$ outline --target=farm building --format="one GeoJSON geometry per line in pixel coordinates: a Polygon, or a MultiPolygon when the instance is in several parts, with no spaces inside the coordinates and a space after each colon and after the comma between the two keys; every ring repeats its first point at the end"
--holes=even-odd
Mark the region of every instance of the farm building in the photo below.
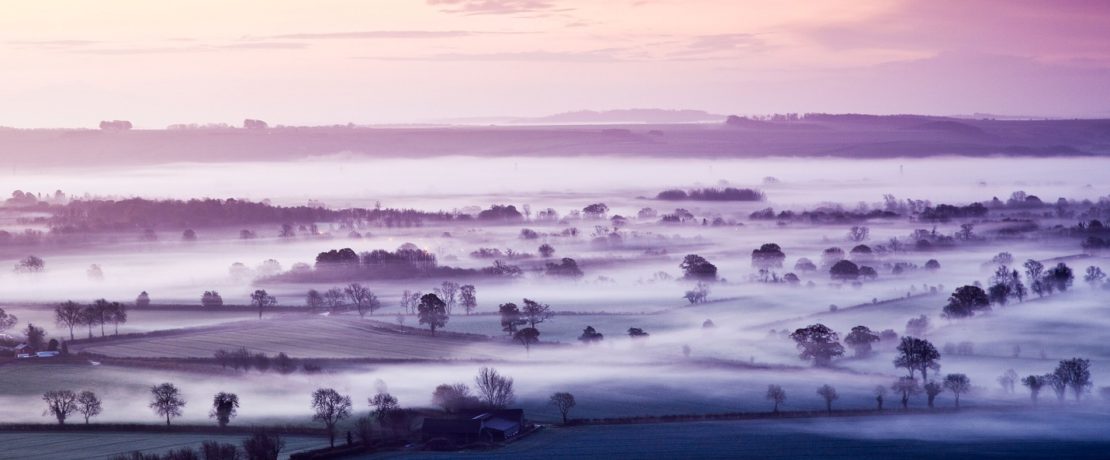
{"type": "Polygon", "coordinates": [[[505,409],[465,414],[455,418],[426,418],[423,423],[422,434],[425,441],[439,438],[444,439],[457,443],[467,443],[481,441],[492,442],[510,440],[522,433],[524,422],[523,409],[505,409]]]}
{"type": "Polygon", "coordinates": [[[34,357],[34,349],[30,345],[26,344],[18,344],[14,349],[15,356],[18,358],[29,358],[34,357]]]}

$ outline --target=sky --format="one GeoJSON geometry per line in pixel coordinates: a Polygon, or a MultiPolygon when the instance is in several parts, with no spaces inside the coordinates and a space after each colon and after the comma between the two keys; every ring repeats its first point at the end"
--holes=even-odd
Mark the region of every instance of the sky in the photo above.
{"type": "Polygon", "coordinates": [[[1065,117],[1110,117],[1110,2],[1091,0],[818,0],[785,2],[774,0],[252,0],[246,1],[174,0],[6,2],[0,22],[0,127],[93,127],[102,119],[126,119],[143,128],[161,128],[172,123],[238,123],[249,117],[289,125],[410,123],[501,116],[538,116],[569,111],[638,108],[697,109],[723,114],[759,114],[796,112],[918,113],[943,115],[990,114],[1065,117]]]}

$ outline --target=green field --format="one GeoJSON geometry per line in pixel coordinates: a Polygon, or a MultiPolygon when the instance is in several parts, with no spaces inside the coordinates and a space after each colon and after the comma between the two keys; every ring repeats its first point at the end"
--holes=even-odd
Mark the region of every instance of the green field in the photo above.
{"type": "MultiPolygon", "coordinates": [[[[192,434],[110,432],[1,432],[0,437],[0,459],[48,459],[52,460],[83,459],[104,459],[138,450],[149,453],[159,453],[183,447],[199,448],[204,441],[215,441],[240,445],[245,436],[192,434]]],[[[327,439],[303,436],[287,436],[282,458],[287,458],[289,454],[299,451],[326,447],[327,439]]]]}

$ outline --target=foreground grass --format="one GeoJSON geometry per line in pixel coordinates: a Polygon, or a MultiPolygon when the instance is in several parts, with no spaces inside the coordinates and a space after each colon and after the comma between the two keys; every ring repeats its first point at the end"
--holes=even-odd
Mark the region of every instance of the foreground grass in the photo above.
{"type": "MultiPolygon", "coordinates": [[[[39,459],[102,459],[138,450],[147,453],[161,453],[173,449],[188,447],[199,448],[204,441],[214,441],[239,445],[247,437],[242,435],[221,435],[154,433],[104,432],[0,432],[0,458],[39,459]]],[[[286,447],[281,458],[288,458],[289,454],[300,451],[325,447],[327,443],[326,438],[303,436],[284,436],[286,447]]]]}

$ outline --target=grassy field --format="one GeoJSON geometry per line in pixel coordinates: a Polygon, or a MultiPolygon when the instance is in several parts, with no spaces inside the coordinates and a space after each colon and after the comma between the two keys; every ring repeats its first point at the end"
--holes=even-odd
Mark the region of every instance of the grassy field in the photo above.
{"type": "Polygon", "coordinates": [[[965,413],[937,415],[841,418],[837,417],[778,421],[761,420],[593,426],[566,428],[550,427],[501,449],[478,452],[397,452],[359,457],[366,459],[444,459],[467,458],[500,459],[604,458],[612,459],[667,458],[749,458],[772,459],[808,458],[844,459],[875,458],[922,459],[929,458],[996,458],[1001,459],[1066,458],[1089,459],[1104,458],[1110,443],[1105,437],[1110,421],[1104,414],[1090,412],[1077,414],[1020,413],[978,414],[965,413]],[[1020,426],[1014,418],[1024,420],[1020,426]]]}
{"type": "Polygon", "coordinates": [[[445,336],[430,337],[426,333],[390,327],[368,320],[362,320],[350,314],[336,317],[305,316],[238,322],[217,327],[186,331],[160,336],[130,338],[74,345],[70,351],[85,351],[109,356],[130,357],[212,357],[215,351],[222,349],[233,350],[244,346],[253,352],[263,352],[273,355],[283,351],[292,357],[370,358],[389,359],[489,359],[498,355],[474,339],[445,336]]]}
{"type": "MultiPolygon", "coordinates": [[[[34,432],[2,432],[0,436],[0,459],[47,459],[56,460],[79,459],[104,459],[138,450],[148,453],[159,453],[183,447],[199,448],[204,441],[215,441],[240,445],[245,436],[223,435],[150,433],[128,433],[34,432]]],[[[327,439],[304,436],[286,436],[282,458],[299,451],[326,447],[327,439]]]]}

